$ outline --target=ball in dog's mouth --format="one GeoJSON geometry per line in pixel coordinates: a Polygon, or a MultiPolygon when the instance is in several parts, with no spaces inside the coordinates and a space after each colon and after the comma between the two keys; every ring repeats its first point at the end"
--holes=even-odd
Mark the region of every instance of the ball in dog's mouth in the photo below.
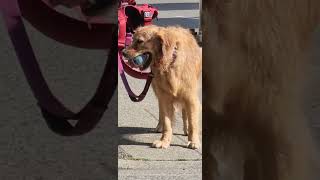
{"type": "Polygon", "coordinates": [[[136,68],[139,68],[140,70],[144,70],[148,68],[150,66],[151,62],[151,53],[147,52],[143,53],[129,60],[130,64],[131,65],[136,68]]]}

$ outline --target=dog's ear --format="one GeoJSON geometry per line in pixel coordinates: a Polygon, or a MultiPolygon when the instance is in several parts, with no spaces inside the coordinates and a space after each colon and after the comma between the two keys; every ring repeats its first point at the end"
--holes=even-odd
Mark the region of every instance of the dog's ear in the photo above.
{"type": "Polygon", "coordinates": [[[162,58],[167,58],[163,56],[165,56],[171,54],[170,51],[171,50],[174,48],[174,44],[172,39],[170,39],[170,35],[167,34],[165,30],[161,30],[163,31],[158,32],[156,37],[157,37],[159,44],[162,58]]]}

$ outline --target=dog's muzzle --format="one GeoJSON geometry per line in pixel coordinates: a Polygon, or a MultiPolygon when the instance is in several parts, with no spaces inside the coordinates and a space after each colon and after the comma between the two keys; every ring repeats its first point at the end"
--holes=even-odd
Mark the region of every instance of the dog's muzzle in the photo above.
{"type": "Polygon", "coordinates": [[[123,51],[122,52],[123,56],[129,61],[129,64],[136,68],[143,69],[144,69],[148,68],[151,62],[151,53],[147,52],[140,54],[132,58],[129,58],[128,55],[127,55],[125,50],[123,51]]]}

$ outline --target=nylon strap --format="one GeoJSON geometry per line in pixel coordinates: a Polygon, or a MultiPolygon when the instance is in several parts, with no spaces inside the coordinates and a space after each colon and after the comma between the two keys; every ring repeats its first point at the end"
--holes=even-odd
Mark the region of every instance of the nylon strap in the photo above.
{"type": "MultiPolygon", "coordinates": [[[[109,46],[110,50],[104,72],[94,96],[92,98],[79,113],[74,113],[65,107],[53,94],[50,90],[41,72],[41,70],[31,45],[22,19],[22,15],[19,8],[18,0],[2,0],[0,3],[0,9],[5,21],[7,29],[18,59],[28,82],[34,95],[37,100],[43,115],[50,129],[59,134],[65,136],[72,136],[85,134],[94,128],[101,118],[106,109],[109,102],[114,94],[117,84],[117,61],[115,60],[117,52],[117,39],[116,30],[112,33],[106,31],[103,37],[107,37],[112,40],[109,46]],[[76,126],[72,126],[68,121],[70,119],[77,120],[76,126]]],[[[27,2],[31,4],[33,0],[25,1],[21,0],[19,2],[22,7],[27,4],[21,2],[27,2]]],[[[35,24],[36,29],[41,22],[34,22],[32,21],[31,24],[35,24]]],[[[42,19],[42,21],[54,21],[54,19],[42,19]]],[[[36,12],[40,18],[41,16],[41,12],[36,12]]],[[[90,48],[102,48],[101,43],[100,46],[90,48]]],[[[46,30],[40,28],[41,33],[46,30]]],[[[80,44],[73,42],[75,46],[80,44]]],[[[29,20],[34,20],[34,19],[25,18],[29,20]]]]}

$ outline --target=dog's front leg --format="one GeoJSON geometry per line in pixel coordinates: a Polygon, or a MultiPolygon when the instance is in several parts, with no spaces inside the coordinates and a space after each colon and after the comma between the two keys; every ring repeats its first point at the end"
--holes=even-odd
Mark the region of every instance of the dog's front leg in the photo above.
{"type": "Polygon", "coordinates": [[[163,131],[164,117],[163,115],[164,113],[162,105],[160,102],[160,100],[158,100],[159,114],[159,121],[157,126],[155,130],[155,131],[159,133],[163,131]]]}
{"type": "Polygon", "coordinates": [[[199,119],[200,103],[198,99],[195,97],[197,97],[196,95],[189,98],[186,103],[186,108],[188,119],[188,148],[195,149],[199,149],[200,147],[199,128],[199,119]]]}
{"type": "MultiPolygon", "coordinates": [[[[161,115],[163,120],[163,127],[162,136],[160,140],[157,140],[153,142],[152,147],[159,148],[168,148],[170,145],[172,138],[172,132],[173,134],[172,127],[172,122],[174,119],[174,110],[173,103],[169,101],[161,100],[159,100],[160,106],[163,111],[163,114],[161,115]]],[[[161,124],[161,119],[160,122],[161,124]]]]}

